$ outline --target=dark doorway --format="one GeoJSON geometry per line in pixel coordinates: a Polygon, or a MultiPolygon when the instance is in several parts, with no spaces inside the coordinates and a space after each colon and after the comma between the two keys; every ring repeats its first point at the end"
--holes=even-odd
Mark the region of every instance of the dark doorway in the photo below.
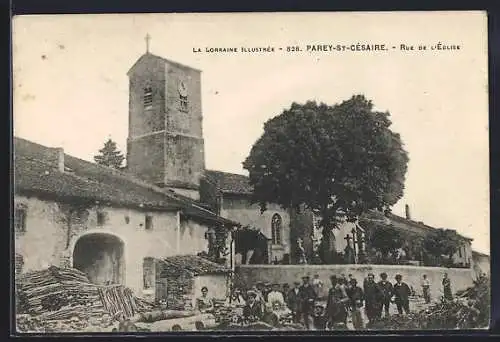
{"type": "Polygon", "coordinates": [[[124,276],[124,245],[121,239],[113,235],[100,233],[96,233],[82,236],[76,243],[73,253],[73,267],[84,272],[92,283],[104,285],[107,284],[123,284],[124,276]]]}

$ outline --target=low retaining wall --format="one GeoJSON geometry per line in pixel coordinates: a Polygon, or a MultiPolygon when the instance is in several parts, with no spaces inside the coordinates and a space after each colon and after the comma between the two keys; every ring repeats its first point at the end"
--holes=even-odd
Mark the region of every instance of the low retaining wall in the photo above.
{"type": "Polygon", "coordinates": [[[431,285],[431,295],[434,300],[443,294],[442,280],[444,273],[448,273],[452,286],[452,291],[454,292],[465,289],[473,285],[474,274],[472,269],[429,267],[398,265],[238,265],[235,270],[235,285],[245,288],[249,288],[259,281],[268,282],[272,283],[277,282],[281,284],[286,283],[293,287],[293,281],[301,281],[302,275],[309,275],[312,279],[317,273],[324,285],[322,295],[326,295],[330,284],[329,278],[331,275],[350,274],[358,281],[358,285],[362,286],[362,282],[369,272],[375,274],[376,282],[380,280],[379,275],[384,272],[388,274],[388,280],[394,283],[394,278],[396,274],[401,274],[404,282],[411,286],[420,295],[422,294],[421,283],[422,275],[426,273],[431,285]]]}

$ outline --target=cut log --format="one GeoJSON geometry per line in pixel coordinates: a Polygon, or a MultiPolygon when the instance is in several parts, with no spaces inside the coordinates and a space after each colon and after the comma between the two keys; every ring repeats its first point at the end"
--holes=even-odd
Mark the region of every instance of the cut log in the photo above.
{"type": "Polygon", "coordinates": [[[186,317],[170,319],[158,321],[151,324],[150,328],[152,332],[160,332],[171,331],[171,328],[175,325],[181,326],[182,330],[191,331],[196,330],[195,326],[195,322],[200,321],[206,326],[216,326],[215,317],[210,314],[200,314],[189,317],[186,317]]]}

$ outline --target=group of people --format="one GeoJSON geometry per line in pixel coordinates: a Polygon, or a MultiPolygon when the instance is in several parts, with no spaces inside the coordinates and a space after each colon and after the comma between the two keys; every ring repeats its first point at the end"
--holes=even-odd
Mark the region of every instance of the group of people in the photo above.
{"type": "MultiPolygon", "coordinates": [[[[237,288],[228,299],[229,303],[243,307],[243,316],[250,320],[263,320],[267,313],[282,309],[291,311],[294,322],[303,324],[307,330],[314,329],[318,330],[347,328],[347,319],[350,314],[354,329],[364,329],[364,323],[362,312],[363,307],[369,324],[389,316],[391,304],[395,304],[399,314],[408,314],[410,310],[409,300],[414,291],[403,279],[402,275],[396,274],[394,283],[389,282],[387,273],[381,273],[377,282],[374,273],[369,273],[360,286],[355,278],[350,274],[346,277],[343,273],[339,276],[333,274],[330,278],[331,285],[327,292],[317,274],[312,280],[309,275],[302,276],[302,282],[295,281],[291,289],[288,284],[267,284],[259,281],[254,287],[245,292],[237,288]],[[326,305],[323,304],[326,296],[326,305]]],[[[423,275],[421,285],[426,304],[430,302],[430,283],[426,275],[423,275]]],[[[206,309],[212,306],[206,295],[208,289],[204,288],[198,302],[198,308],[206,309]]],[[[445,299],[451,299],[451,283],[446,273],[442,282],[445,299]]]]}

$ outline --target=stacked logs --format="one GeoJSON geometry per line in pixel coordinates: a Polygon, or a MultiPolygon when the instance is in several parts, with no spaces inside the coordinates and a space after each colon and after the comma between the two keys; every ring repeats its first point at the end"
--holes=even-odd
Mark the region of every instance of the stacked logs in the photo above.
{"type": "Polygon", "coordinates": [[[22,314],[26,313],[34,315],[39,315],[59,310],[65,307],[73,307],[90,306],[94,303],[99,302],[99,295],[95,285],[90,284],[84,273],[74,269],[64,269],[52,266],[45,270],[27,273],[19,276],[16,282],[16,290],[19,301],[18,313],[22,314]]]}
{"type": "Polygon", "coordinates": [[[107,321],[120,311],[127,317],[131,317],[135,314],[153,309],[152,305],[133,296],[132,291],[120,285],[102,286],[91,284],[85,274],[75,269],[52,266],[45,270],[27,273],[20,276],[16,279],[16,294],[18,301],[17,313],[22,325],[28,327],[40,321],[47,325],[51,324],[57,326],[68,320],[74,326],[86,325],[85,322],[100,321],[105,316],[107,321]],[[35,321],[28,319],[26,316],[37,317],[35,321]]]}

